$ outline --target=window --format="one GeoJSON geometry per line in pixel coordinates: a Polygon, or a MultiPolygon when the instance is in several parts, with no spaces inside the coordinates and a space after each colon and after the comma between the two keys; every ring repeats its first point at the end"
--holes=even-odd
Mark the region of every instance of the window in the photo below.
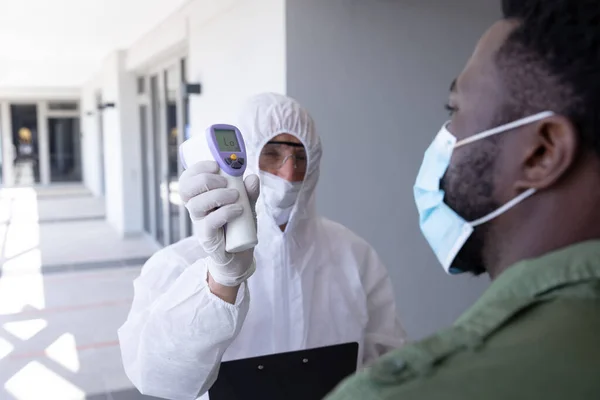
{"type": "Polygon", "coordinates": [[[48,110],[51,111],[78,111],[78,103],[76,102],[49,102],[48,105],[48,110]]]}
{"type": "Polygon", "coordinates": [[[144,77],[138,77],[137,80],[137,94],[144,94],[145,92],[145,81],[144,77]]]}

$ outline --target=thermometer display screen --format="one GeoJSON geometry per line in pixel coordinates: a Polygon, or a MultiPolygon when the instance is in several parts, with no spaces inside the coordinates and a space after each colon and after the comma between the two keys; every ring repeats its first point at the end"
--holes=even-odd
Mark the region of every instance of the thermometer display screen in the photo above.
{"type": "Polygon", "coordinates": [[[240,145],[237,139],[236,132],[233,130],[219,129],[215,129],[214,132],[218,147],[220,152],[240,152],[241,150],[240,145]]]}

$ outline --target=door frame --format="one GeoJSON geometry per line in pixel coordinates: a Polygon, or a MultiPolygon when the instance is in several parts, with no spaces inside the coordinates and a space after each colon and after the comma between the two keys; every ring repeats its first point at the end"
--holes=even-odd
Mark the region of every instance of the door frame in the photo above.
{"type": "MultiPolygon", "coordinates": [[[[80,99],[76,98],[68,99],[40,99],[33,98],[29,99],[21,98],[3,98],[0,102],[0,124],[3,158],[3,187],[16,187],[15,174],[13,163],[14,156],[11,105],[36,105],[38,140],[38,155],[40,174],[40,182],[33,185],[33,187],[48,186],[53,185],[50,178],[50,163],[49,130],[48,119],[51,117],[60,117],[65,116],[79,119],[81,125],[81,118],[80,111],[81,104],[80,99]],[[68,102],[77,104],[77,109],[72,111],[52,111],[48,109],[48,104],[53,102],[68,102]]],[[[83,148],[81,148],[82,158],[83,160],[83,148]]],[[[65,183],[57,183],[57,185],[62,185],[65,183]]]]}
{"type": "Polygon", "coordinates": [[[96,124],[98,136],[99,158],[99,173],[100,193],[101,197],[106,195],[106,183],[105,160],[104,137],[104,116],[102,107],[103,101],[103,96],[101,90],[97,90],[94,95],[95,102],[95,106],[96,124]]]}
{"type": "MultiPolygon", "coordinates": [[[[47,171],[43,171],[48,175],[47,180],[52,184],[61,185],[80,184],[84,182],[83,171],[84,166],[83,163],[83,143],[81,131],[81,116],[78,112],[68,111],[46,111],[46,122],[45,127],[46,133],[45,133],[48,138],[48,167],[47,171]],[[56,182],[52,181],[52,173],[51,168],[52,168],[50,160],[51,159],[50,142],[50,119],[72,119],[74,123],[73,128],[74,130],[73,135],[79,136],[79,162],[81,164],[77,167],[81,170],[81,179],[78,181],[70,181],[56,182]]],[[[101,178],[104,179],[104,160],[103,143],[101,149],[101,178]]],[[[101,195],[105,195],[103,191],[101,195]]],[[[100,139],[103,140],[102,136],[100,139]]]]}
{"type": "Polygon", "coordinates": [[[140,119],[140,139],[141,156],[140,160],[141,166],[142,194],[144,199],[142,203],[143,211],[143,232],[153,238],[155,237],[156,228],[155,207],[155,199],[153,195],[149,195],[155,193],[151,189],[153,182],[153,170],[151,167],[154,161],[154,152],[147,149],[153,149],[152,118],[152,107],[149,92],[150,84],[150,80],[148,76],[140,76],[136,79],[143,81],[144,91],[140,93],[138,89],[137,100],[137,118],[140,119]],[[140,111],[144,106],[145,110],[143,125],[141,119],[142,115],[140,111]],[[145,127],[144,131],[141,127],[145,127]]]}
{"type": "MultiPolygon", "coordinates": [[[[42,113],[38,112],[38,117],[41,113],[44,117],[43,135],[45,139],[44,145],[47,151],[47,159],[40,161],[41,165],[41,180],[49,183],[47,184],[54,184],[61,185],[75,183],[83,183],[83,173],[80,182],[52,182],[51,174],[50,155],[50,139],[49,135],[50,131],[50,118],[72,118],[78,120],[76,125],[77,131],[73,133],[80,136],[79,144],[80,160],[81,164],[80,167],[83,172],[83,142],[81,136],[81,114],[79,108],[79,102],[76,110],[49,110],[48,105],[49,102],[41,102],[39,103],[42,108],[42,113]]],[[[103,138],[101,135],[100,139],[102,140],[100,148],[101,154],[101,174],[102,190],[104,190],[104,186],[103,182],[104,176],[104,159],[103,138]]],[[[40,154],[40,160],[42,160],[42,156],[40,154]]],[[[104,191],[102,191],[102,195],[104,195],[104,191]]]]}
{"type": "Polygon", "coordinates": [[[10,106],[11,103],[7,101],[2,101],[0,104],[0,128],[2,144],[2,156],[3,170],[2,185],[5,187],[11,187],[15,185],[14,167],[13,162],[15,155],[13,146],[12,129],[12,124],[10,106]]]}
{"type": "MultiPolygon", "coordinates": [[[[145,105],[147,110],[146,117],[146,149],[147,165],[155,167],[149,169],[142,165],[146,170],[145,176],[148,193],[143,194],[149,198],[148,202],[150,222],[150,236],[162,246],[170,244],[172,224],[170,212],[170,200],[167,125],[167,95],[166,78],[167,70],[172,68],[176,75],[177,82],[182,82],[185,78],[182,73],[182,61],[188,58],[184,53],[154,66],[153,68],[138,72],[137,77],[143,80],[145,89],[143,94],[138,94],[138,111],[140,106],[145,105]],[[163,230],[163,242],[158,241],[158,220],[160,216],[163,230]],[[152,77],[156,77],[157,87],[157,93],[153,94],[152,77]],[[157,199],[161,201],[161,213],[159,217],[157,199]],[[161,161],[158,166],[155,154],[157,150],[161,161]],[[154,104],[154,96],[156,96],[156,104],[154,104]],[[156,191],[160,191],[158,197],[156,191]]],[[[181,84],[176,87],[176,95],[178,146],[185,140],[185,112],[183,108],[186,103],[182,95],[181,84]]],[[[180,238],[188,237],[191,233],[191,226],[184,204],[179,204],[179,228],[180,238]]],[[[183,168],[178,158],[178,174],[181,175],[183,168]]]]}
{"type": "MultiPolygon", "coordinates": [[[[181,57],[179,60],[179,80],[180,84],[178,88],[177,99],[177,119],[178,141],[178,147],[185,141],[186,129],[189,122],[189,102],[182,90],[182,86],[187,80],[187,73],[189,69],[189,62],[187,57],[181,57]]],[[[183,238],[188,237],[192,234],[191,219],[188,215],[188,211],[182,201],[179,207],[180,218],[179,219],[180,237],[183,238]]],[[[180,177],[184,170],[181,160],[178,160],[178,172],[180,177]]]]}
{"type": "Polygon", "coordinates": [[[50,185],[49,143],[47,118],[46,114],[47,100],[42,101],[33,99],[17,99],[15,100],[7,100],[7,119],[8,131],[7,133],[10,145],[12,156],[10,161],[12,166],[10,179],[11,187],[22,187],[27,186],[37,187],[50,185]],[[38,142],[37,154],[39,165],[39,170],[40,182],[36,182],[32,185],[17,185],[15,174],[14,163],[15,152],[13,139],[12,112],[11,105],[34,105],[36,108],[36,119],[38,142]]]}
{"type": "Polygon", "coordinates": [[[154,142],[159,146],[160,160],[160,164],[158,170],[158,174],[159,194],[158,198],[161,203],[161,207],[163,235],[163,241],[161,245],[166,246],[171,243],[170,197],[169,182],[168,143],[167,130],[168,126],[167,115],[166,69],[162,69],[157,75],[158,91],[156,99],[158,100],[157,118],[155,120],[159,123],[158,129],[155,133],[155,139],[158,138],[158,143],[154,142]]]}

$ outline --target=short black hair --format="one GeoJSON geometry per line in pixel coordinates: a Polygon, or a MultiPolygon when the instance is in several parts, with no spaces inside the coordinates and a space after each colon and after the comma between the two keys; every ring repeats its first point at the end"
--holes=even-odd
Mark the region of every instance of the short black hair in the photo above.
{"type": "Polygon", "coordinates": [[[547,110],[553,111],[570,119],[578,131],[585,146],[591,146],[600,156],[600,0],[502,0],[504,18],[518,21],[518,26],[511,33],[497,54],[497,64],[510,100],[507,106],[505,118],[514,119],[547,110]]]}

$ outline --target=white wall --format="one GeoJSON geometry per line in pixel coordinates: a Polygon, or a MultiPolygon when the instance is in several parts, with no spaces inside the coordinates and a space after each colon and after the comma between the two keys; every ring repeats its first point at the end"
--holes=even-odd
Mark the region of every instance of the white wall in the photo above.
{"type": "Polygon", "coordinates": [[[127,51],[126,66],[127,70],[141,70],[148,67],[152,67],[155,60],[162,60],[169,57],[172,52],[178,52],[187,45],[188,23],[188,17],[190,6],[183,7],[165,20],[141,38],[127,51]]]}
{"type": "Polygon", "coordinates": [[[39,0],[3,1],[0,28],[0,87],[63,86],[81,86],[97,69],[107,54],[116,49],[127,48],[137,39],[190,0],[61,0],[57,1],[39,0]]]}
{"type": "MultiPolygon", "coordinates": [[[[34,41],[23,47],[32,54],[32,59],[21,60],[9,58],[2,60],[3,64],[2,70],[0,74],[0,92],[28,91],[34,88],[38,88],[48,91],[55,91],[62,88],[77,89],[78,85],[85,81],[87,75],[97,64],[96,60],[91,61],[79,59],[73,54],[66,55],[65,58],[71,58],[68,60],[56,60],[55,56],[43,57],[38,57],[34,49],[39,44],[34,41]]],[[[0,49],[0,53],[7,50],[4,47],[0,49]]],[[[60,47],[58,39],[54,39],[60,47]]],[[[52,31],[47,35],[52,37],[52,31]]]]}
{"type": "Polygon", "coordinates": [[[190,106],[191,134],[202,132],[210,124],[221,122],[235,122],[236,114],[244,100],[250,96],[262,91],[272,91],[285,92],[286,87],[285,74],[285,0],[248,0],[228,1],[220,0],[220,10],[212,9],[213,18],[207,18],[205,2],[197,2],[189,19],[189,59],[188,81],[202,83],[202,95],[191,97],[190,106]]]}
{"type": "Polygon", "coordinates": [[[141,165],[141,137],[139,115],[137,100],[137,76],[126,69],[126,56],[125,52],[119,52],[119,96],[116,102],[120,117],[121,151],[119,155],[122,159],[121,180],[123,195],[123,225],[122,232],[124,236],[134,236],[140,234],[143,229],[143,191],[141,165]]]}
{"type": "Polygon", "coordinates": [[[55,101],[64,100],[72,101],[78,99],[80,94],[80,88],[76,87],[41,87],[29,86],[27,87],[0,87],[0,99],[5,99],[13,101],[30,101],[51,100],[55,101]]]}
{"type": "Polygon", "coordinates": [[[100,139],[96,106],[96,92],[101,91],[103,103],[115,103],[116,107],[104,109],[102,113],[106,213],[108,222],[123,236],[141,234],[143,213],[142,208],[141,157],[140,134],[136,95],[136,75],[126,70],[126,53],[118,50],[107,57],[98,76],[90,80],[82,89],[82,110],[84,142],[84,182],[96,194],[100,194],[101,178],[100,139]],[[95,114],[91,116],[84,115],[90,110],[95,114]]]}
{"type": "Polygon", "coordinates": [[[102,79],[102,97],[104,103],[115,103],[117,107],[104,109],[103,114],[105,169],[105,192],[107,216],[107,220],[124,236],[140,233],[142,229],[142,213],[141,206],[142,202],[140,130],[138,124],[136,94],[136,79],[133,73],[126,71],[125,66],[126,59],[125,52],[119,51],[110,55],[105,62],[102,79]]]}
{"type": "Polygon", "coordinates": [[[82,155],[83,181],[86,187],[96,196],[102,196],[102,180],[104,175],[101,169],[102,164],[101,157],[102,151],[100,150],[101,140],[99,129],[99,114],[96,103],[96,94],[101,88],[101,73],[88,81],[83,87],[81,91],[81,114],[82,146],[82,155]]]}
{"type": "Polygon", "coordinates": [[[119,67],[120,61],[120,53],[115,52],[106,59],[101,80],[102,98],[104,103],[114,102],[118,107],[102,110],[104,142],[105,166],[105,185],[106,215],[107,219],[117,231],[124,232],[124,202],[125,202],[123,189],[124,161],[121,155],[123,151],[122,143],[124,134],[121,130],[120,118],[121,114],[120,108],[122,104],[119,102],[120,92],[119,84],[121,71],[119,67]]]}
{"type": "Polygon", "coordinates": [[[419,338],[449,324],[479,296],[488,283],[487,278],[447,277],[420,234],[412,187],[425,150],[447,117],[443,108],[451,81],[461,70],[480,35],[500,14],[498,0],[467,0],[452,2],[447,0],[407,1],[287,0],[288,93],[297,98],[312,112],[323,140],[324,149],[318,206],[323,214],[348,226],[373,244],[389,268],[395,287],[402,320],[412,338],[419,338]]]}

